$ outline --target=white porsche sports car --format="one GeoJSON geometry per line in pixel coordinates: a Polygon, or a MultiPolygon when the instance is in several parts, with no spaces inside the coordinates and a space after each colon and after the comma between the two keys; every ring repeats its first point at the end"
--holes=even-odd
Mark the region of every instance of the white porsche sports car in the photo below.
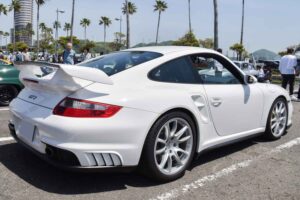
{"type": "Polygon", "coordinates": [[[72,169],[125,169],[140,166],[147,175],[161,181],[171,181],[182,176],[194,157],[205,150],[227,144],[259,134],[263,134],[270,139],[279,139],[291,125],[293,108],[290,97],[284,89],[275,85],[258,83],[254,76],[247,75],[227,58],[212,50],[189,47],[151,47],[131,49],[102,56],[75,66],[67,65],[29,62],[15,63],[20,71],[20,79],[26,87],[10,105],[11,119],[9,127],[16,140],[52,164],[72,169]]]}

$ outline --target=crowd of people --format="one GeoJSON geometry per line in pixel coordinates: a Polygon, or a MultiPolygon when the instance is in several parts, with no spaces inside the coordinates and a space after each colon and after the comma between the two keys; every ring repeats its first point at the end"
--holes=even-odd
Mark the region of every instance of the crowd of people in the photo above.
{"type": "Polygon", "coordinates": [[[3,59],[11,62],[12,64],[15,61],[31,61],[31,57],[29,51],[29,50],[30,49],[26,48],[25,47],[23,51],[18,51],[13,53],[9,53],[9,54],[5,56],[1,50],[0,53],[0,59],[3,59]]]}
{"type": "Polygon", "coordinates": [[[31,55],[28,48],[24,48],[23,51],[18,51],[4,55],[2,51],[0,51],[0,59],[4,59],[9,61],[12,63],[16,61],[44,61],[54,63],[59,63],[75,65],[78,61],[77,60],[80,62],[86,61],[92,58],[92,56],[89,49],[87,48],[84,49],[82,54],[81,54],[79,59],[75,58],[76,54],[75,50],[73,50],[73,46],[72,43],[67,43],[65,49],[62,54],[54,54],[52,55],[47,52],[43,52],[41,55],[37,55],[34,59],[31,55]]]}

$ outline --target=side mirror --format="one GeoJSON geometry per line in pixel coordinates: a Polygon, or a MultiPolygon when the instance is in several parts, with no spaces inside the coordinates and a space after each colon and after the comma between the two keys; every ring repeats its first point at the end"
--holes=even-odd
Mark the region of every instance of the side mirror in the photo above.
{"type": "Polygon", "coordinates": [[[251,75],[246,75],[244,79],[245,83],[248,84],[253,84],[258,82],[257,78],[251,75]]]}

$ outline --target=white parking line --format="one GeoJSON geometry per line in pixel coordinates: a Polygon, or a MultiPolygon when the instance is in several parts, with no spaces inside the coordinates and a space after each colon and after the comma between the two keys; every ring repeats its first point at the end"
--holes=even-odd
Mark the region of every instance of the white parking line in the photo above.
{"type": "Polygon", "coordinates": [[[2,137],[1,139],[0,137],[0,142],[3,142],[12,141],[15,139],[12,137],[2,137]]]}
{"type": "Polygon", "coordinates": [[[237,170],[240,169],[248,167],[252,162],[257,160],[265,156],[276,153],[279,153],[286,149],[289,149],[297,145],[300,145],[300,137],[283,144],[276,147],[270,151],[266,153],[256,157],[257,158],[247,160],[230,166],[210,175],[206,176],[205,176],[190,183],[174,189],[169,192],[164,193],[159,195],[151,200],[169,200],[177,198],[180,196],[184,195],[187,193],[202,187],[206,185],[206,184],[215,180],[222,177],[227,176],[237,170]]]}
{"type": "Polygon", "coordinates": [[[8,111],[9,109],[10,108],[6,107],[1,108],[0,106],[0,111],[8,111]]]}

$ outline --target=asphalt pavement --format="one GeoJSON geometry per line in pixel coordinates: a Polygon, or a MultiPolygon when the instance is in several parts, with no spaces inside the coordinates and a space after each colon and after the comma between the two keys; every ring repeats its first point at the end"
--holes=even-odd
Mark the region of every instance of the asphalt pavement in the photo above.
{"type": "Polygon", "coordinates": [[[120,199],[124,200],[153,199],[161,200],[182,199],[186,200],[191,199],[211,200],[218,199],[226,200],[239,199],[257,199],[300,200],[300,103],[294,103],[294,111],[293,126],[282,139],[275,141],[267,141],[260,137],[251,139],[228,146],[213,150],[204,154],[197,160],[193,164],[184,177],[171,183],[161,184],[151,181],[136,173],[73,173],[59,170],[49,165],[18,144],[9,137],[7,125],[9,114],[6,108],[0,108],[0,199],[6,200],[15,199],[47,199],[68,199],[72,200],[79,199],[95,199],[108,200],[120,199]]]}

